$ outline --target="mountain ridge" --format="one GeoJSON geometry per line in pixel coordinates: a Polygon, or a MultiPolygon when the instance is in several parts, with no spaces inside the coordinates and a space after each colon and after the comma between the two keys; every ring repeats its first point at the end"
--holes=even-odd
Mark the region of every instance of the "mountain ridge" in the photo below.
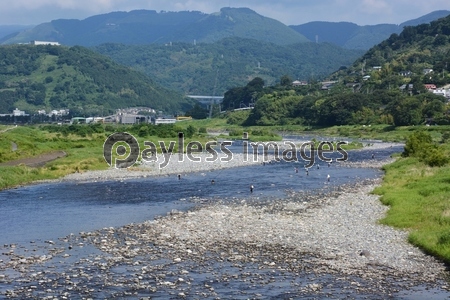
{"type": "Polygon", "coordinates": [[[128,44],[137,44],[168,43],[172,41],[187,42],[213,42],[226,37],[235,36],[246,38],[252,38],[278,44],[289,44],[308,41],[305,37],[277,20],[265,17],[247,8],[222,8],[219,13],[207,14],[198,11],[164,12],[157,12],[153,10],[135,10],[128,12],[114,12],[92,16],[83,20],[69,19],[60,19],[40,24],[33,28],[19,33],[12,37],[0,40],[1,44],[26,43],[32,40],[44,40],[56,42],[70,46],[74,45],[93,46],[108,42],[128,44]]]}
{"type": "Polygon", "coordinates": [[[329,42],[347,49],[355,49],[366,50],[388,38],[392,34],[399,34],[407,26],[414,26],[430,22],[450,15],[450,11],[444,10],[438,10],[417,18],[406,21],[398,25],[394,24],[386,24],[366,25],[362,26],[349,22],[336,22],[316,21],[310,22],[300,25],[291,25],[290,27],[305,36],[311,41],[316,41],[316,35],[320,42],[329,42]]]}

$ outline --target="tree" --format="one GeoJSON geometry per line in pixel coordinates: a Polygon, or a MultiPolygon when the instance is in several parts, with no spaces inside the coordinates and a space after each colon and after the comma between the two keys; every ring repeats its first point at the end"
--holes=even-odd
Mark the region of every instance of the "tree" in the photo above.
{"type": "Polygon", "coordinates": [[[293,81],[292,80],[288,75],[283,75],[280,80],[280,85],[286,87],[291,86],[293,81]]]}

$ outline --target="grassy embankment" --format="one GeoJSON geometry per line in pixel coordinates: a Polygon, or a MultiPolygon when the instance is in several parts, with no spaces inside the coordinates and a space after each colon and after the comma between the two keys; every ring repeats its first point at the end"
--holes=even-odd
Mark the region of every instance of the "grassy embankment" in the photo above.
{"type": "MultiPolygon", "coordinates": [[[[151,132],[141,135],[139,130],[143,127],[133,128],[129,126],[102,126],[78,125],[70,131],[62,129],[72,128],[66,125],[60,127],[53,126],[54,131],[48,131],[36,126],[0,126],[0,163],[26,158],[35,157],[41,154],[59,150],[65,151],[67,156],[47,163],[42,167],[29,167],[23,164],[16,166],[0,166],[0,189],[10,188],[15,186],[32,183],[39,180],[56,179],[75,172],[83,172],[89,170],[100,170],[109,168],[103,157],[103,145],[107,137],[114,132],[130,132],[137,138],[142,151],[144,146],[144,141],[153,141],[157,147],[158,152],[162,152],[158,142],[163,141],[168,148],[171,141],[178,142],[177,134],[180,129],[186,133],[187,126],[192,124],[180,122],[174,132],[162,131],[167,137],[154,136],[151,132]]],[[[197,133],[191,138],[185,138],[185,147],[192,140],[199,141],[203,144],[216,138],[204,133],[197,133]]],[[[173,151],[179,150],[176,143],[173,151]]],[[[267,138],[262,135],[261,140],[267,138]]]]}
{"type": "MultiPolygon", "coordinates": [[[[409,234],[409,241],[426,252],[450,264],[450,167],[449,163],[450,147],[449,143],[441,143],[435,151],[431,150],[423,143],[419,143],[418,148],[421,153],[399,158],[396,162],[384,167],[385,174],[382,186],[375,189],[374,193],[381,195],[381,202],[391,207],[385,218],[379,221],[383,224],[408,230],[409,234]],[[437,161],[441,162],[441,166],[431,166],[437,161]],[[437,153],[440,158],[435,160],[437,153]]],[[[450,134],[447,127],[443,127],[442,130],[448,130],[443,136],[450,134]]]]}
{"type": "Polygon", "coordinates": [[[386,174],[381,187],[377,188],[374,192],[380,195],[382,203],[390,206],[387,216],[381,220],[382,224],[409,230],[409,241],[426,252],[439,258],[450,264],[450,166],[432,168],[420,162],[415,158],[401,158],[397,161],[385,167],[386,174]]]}

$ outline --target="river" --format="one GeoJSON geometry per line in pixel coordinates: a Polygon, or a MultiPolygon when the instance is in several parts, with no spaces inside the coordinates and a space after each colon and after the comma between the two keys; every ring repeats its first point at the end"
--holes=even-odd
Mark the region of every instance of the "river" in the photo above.
{"type": "MultiPolygon", "coordinates": [[[[0,262],[8,262],[12,253],[25,256],[30,252],[36,255],[45,255],[50,247],[61,246],[61,238],[111,227],[119,227],[127,224],[144,222],[166,214],[174,210],[185,211],[200,203],[241,199],[251,197],[256,201],[270,201],[270,199],[283,199],[289,191],[330,191],[339,186],[382,176],[382,172],[375,168],[353,168],[320,162],[306,172],[304,163],[281,162],[270,163],[198,173],[185,173],[179,181],[176,175],[123,180],[92,182],[58,182],[33,185],[7,190],[0,192],[0,241],[1,249],[0,262]],[[250,184],[254,186],[253,194],[249,189],[250,184]]],[[[37,298],[47,295],[62,296],[62,291],[55,288],[53,292],[39,290],[39,283],[32,280],[21,280],[23,274],[15,268],[0,264],[0,271],[8,276],[0,279],[0,297],[8,290],[20,290],[18,297],[31,285],[35,291],[29,293],[37,298]]],[[[351,151],[348,159],[353,162],[364,162],[370,166],[370,156],[374,154],[373,162],[386,159],[393,153],[401,151],[401,147],[351,151]]],[[[99,253],[98,249],[85,245],[63,262],[52,260],[52,268],[62,272],[67,268],[71,268],[90,257],[99,253]]],[[[395,296],[400,299],[419,299],[424,296],[431,299],[439,299],[445,295],[444,291],[417,287],[415,291],[401,291],[395,296]]],[[[112,298],[116,294],[129,299],[140,298],[135,294],[121,293],[120,288],[108,289],[100,288],[97,282],[86,289],[99,289],[98,297],[112,298]]],[[[32,271],[27,269],[26,273],[43,272],[48,266],[48,262],[31,265],[32,271]]],[[[236,294],[228,292],[226,285],[217,290],[219,296],[234,298],[236,294]]],[[[273,297],[288,296],[291,292],[287,292],[270,294],[269,290],[260,290],[259,294],[273,297]]],[[[149,293],[148,296],[165,297],[160,293],[149,293]]],[[[235,290],[240,288],[237,281],[230,289],[235,290]]],[[[122,272],[127,273],[126,267],[116,266],[122,272]]],[[[69,293],[69,298],[82,298],[69,293]]],[[[289,280],[296,281],[295,276],[289,275],[289,280]]],[[[202,274],[197,274],[195,278],[201,278],[202,274]]],[[[237,268],[233,272],[240,272],[237,268]]]]}

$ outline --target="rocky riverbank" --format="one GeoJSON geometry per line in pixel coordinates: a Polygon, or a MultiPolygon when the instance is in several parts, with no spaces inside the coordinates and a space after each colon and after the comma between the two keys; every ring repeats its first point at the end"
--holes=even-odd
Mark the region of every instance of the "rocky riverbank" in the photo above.
{"type": "MultiPolygon", "coordinates": [[[[245,199],[189,199],[200,204],[194,209],[186,212],[174,211],[153,221],[66,236],[58,241],[46,241],[48,254],[39,256],[18,255],[15,248],[10,247],[7,257],[0,265],[3,274],[10,274],[12,270],[22,273],[14,289],[3,293],[10,297],[56,297],[67,300],[74,295],[86,298],[103,298],[120,297],[136,299],[148,297],[260,299],[274,297],[313,297],[377,299],[393,296],[397,292],[419,287],[432,289],[444,296],[447,288],[443,279],[446,273],[444,265],[409,244],[406,232],[378,224],[388,208],[380,204],[378,197],[369,193],[379,184],[378,178],[347,186],[341,186],[330,192],[301,193],[293,191],[286,200],[263,200],[250,196],[245,199]],[[80,258],[77,253],[91,247],[96,247],[89,256],[80,258]]],[[[0,282],[15,282],[7,275],[0,278],[0,282]]]]}
{"type": "MultiPolygon", "coordinates": [[[[194,197],[182,200],[198,204],[195,208],[185,212],[173,210],[166,215],[147,222],[68,235],[55,241],[47,241],[42,245],[33,244],[28,247],[13,245],[0,246],[0,294],[8,297],[60,299],[81,298],[126,298],[135,299],[158,298],[253,299],[310,297],[321,298],[383,299],[397,296],[399,292],[414,297],[415,289],[421,291],[421,296],[427,297],[431,294],[446,297],[448,287],[445,279],[448,275],[445,266],[407,242],[407,233],[378,223],[388,210],[371,191],[382,182],[380,178],[332,188],[305,192],[292,192],[284,199],[261,199],[256,194],[245,197],[221,199],[211,198],[203,199],[194,197]]],[[[64,180],[121,180],[138,176],[165,176],[190,172],[199,172],[262,162],[247,162],[235,156],[233,161],[204,164],[187,160],[170,164],[161,172],[156,163],[140,166],[132,170],[112,170],[74,174],[64,180]]],[[[357,167],[378,167],[392,160],[375,157],[358,163],[344,162],[340,166],[357,167]]]]}

